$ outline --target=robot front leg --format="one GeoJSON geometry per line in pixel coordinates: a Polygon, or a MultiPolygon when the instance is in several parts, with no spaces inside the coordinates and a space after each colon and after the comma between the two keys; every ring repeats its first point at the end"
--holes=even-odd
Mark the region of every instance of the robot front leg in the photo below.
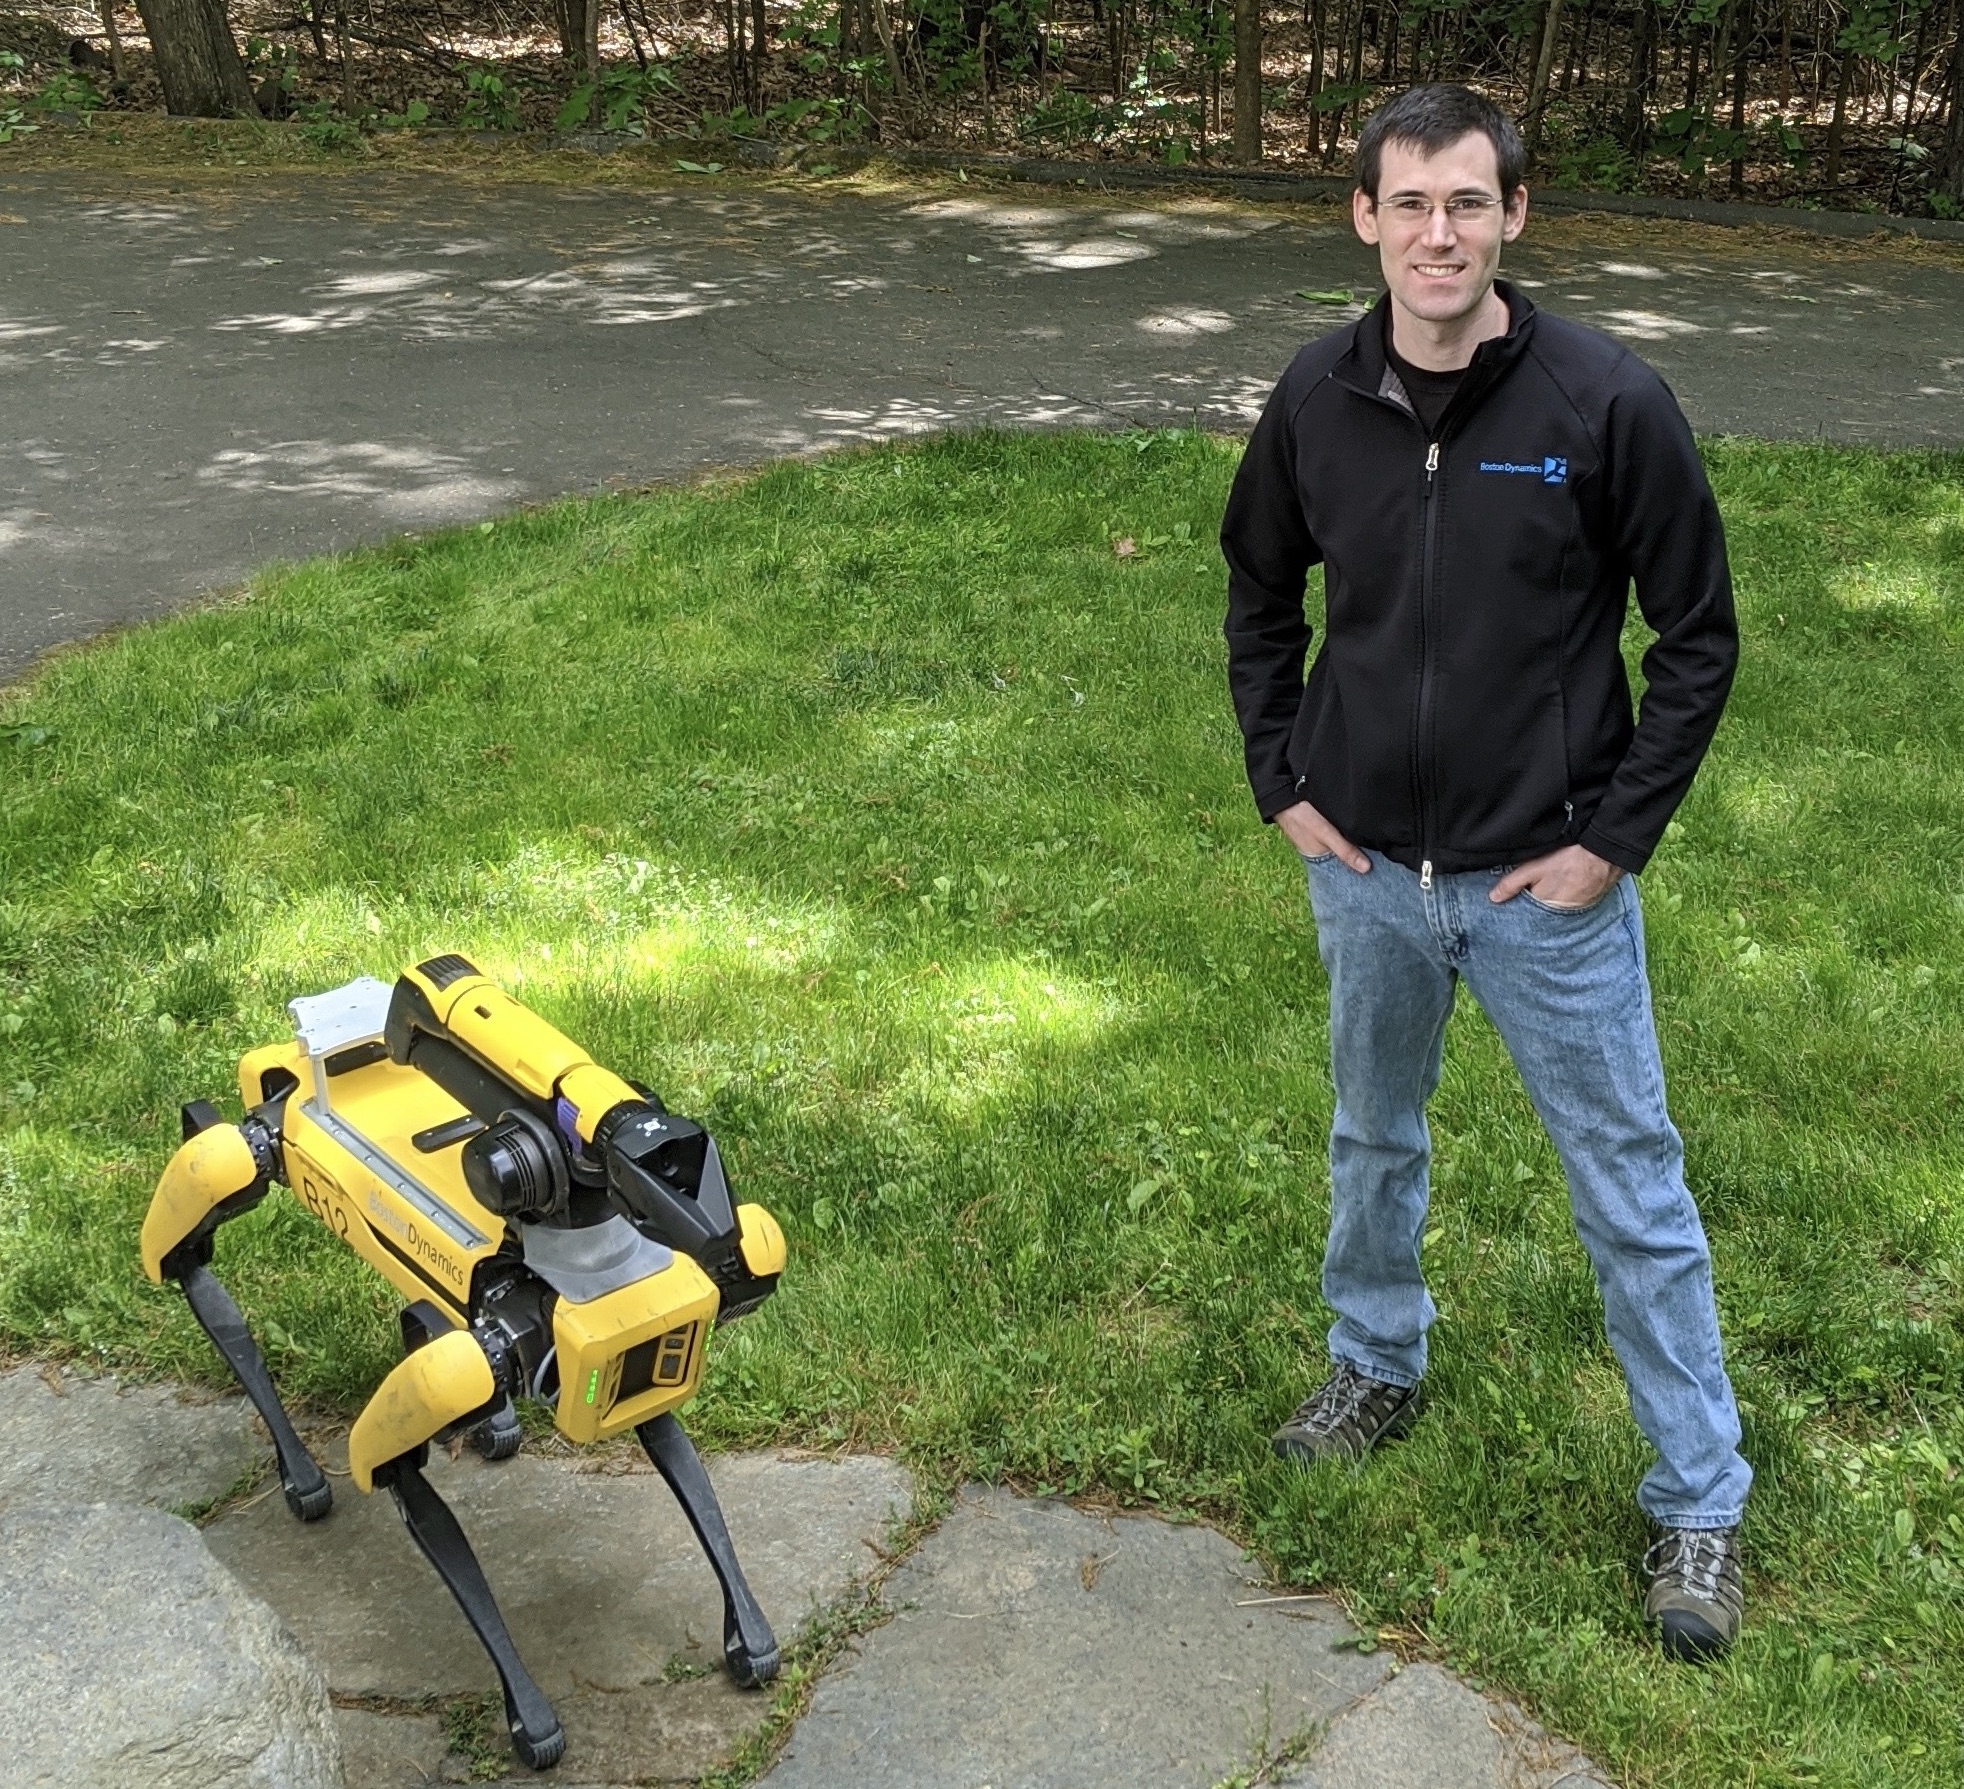
{"type": "Polygon", "coordinates": [[[161,1177],[144,1223],[141,1244],[144,1269],[154,1284],[172,1280],[180,1286],[197,1321],[232,1370],[273,1437],[286,1503],[301,1521],[315,1521],[330,1513],[332,1487],[294,1430],[238,1306],[210,1270],[215,1229],[256,1206],[281,1168],[277,1110],[266,1107],[238,1127],[223,1123],[216,1110],[203,1101],[183,1108],[184,1141],[161,1177]]]}
{"type": "Polygon", "coordinates": [[[530,1768],[541,1771],[557,1763],[565,1751],[565,1734],[550,1704],[521,1661],[480,1566],[453,1512],[428,1482],[414,1457],[396,1460],[382,1469],[375,1481],[386,1484],[414,1542],[442,1578],[491,1659],[500,1677],[509,1729],[517,1756],[530,1768]]]}
{"type": "Polygon", "coordinates": [[[466,1330],[452,1330],[415,1348],[384,1380],[350,1431],[350,1471],[361,1491],[388,1488],[414,1542],[445,1583],[499,1673],[514,1751],[529,1768],[542,1771],[559,1762],[566,1738],[554,1711],[520,1659],[480,1565],[455,1516],[422,1473],[431,1439],[453,1428],[475,1429],[506,1408],[506,1394],[480,1342],[466,1330]]]}
{"type": "Polygon", "coordinates": [[[721,1585],[725,1601],[724,1652],[733,1678],[740,1688],[758,1687],[776,1678],[781,1658],[773,1632],[746,1581],[709,1478],[697,1451],[672,1412],[640,1424],[636,1432],[649,1456],[682,1507],[721,1585]]]}

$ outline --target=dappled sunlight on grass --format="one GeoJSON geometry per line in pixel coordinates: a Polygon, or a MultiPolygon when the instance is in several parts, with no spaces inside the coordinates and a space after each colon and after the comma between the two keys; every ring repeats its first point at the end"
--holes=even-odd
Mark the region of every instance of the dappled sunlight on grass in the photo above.
{"type": "Polygon", "coordinates": [[[1864,565],[1835,580],[1830,587],[1834,601],[1852,611],[1896,613],[1909,617],[1943,617],[1951,612],[1959,600],[1955,576],[1926,564],[1916,563],[1905,565],[1864,565]]]}

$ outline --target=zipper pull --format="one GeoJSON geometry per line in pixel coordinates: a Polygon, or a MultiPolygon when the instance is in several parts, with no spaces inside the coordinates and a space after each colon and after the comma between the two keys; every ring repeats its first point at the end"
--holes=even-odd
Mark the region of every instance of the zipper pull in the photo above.
{"type": "Polygon", "coordinates": [[[1440,449],[1438,442],[1434,442],[1430,445],[1425,467],[1429,484],[1437,469],[1440,449]]]}
{"type": "Polygon", "coordinates": [[[1420,885],[1422,890],[1429,892],[1433,885],[1433,866],[1431,860],[1427,859],[1422,862],[1420,885]]]}

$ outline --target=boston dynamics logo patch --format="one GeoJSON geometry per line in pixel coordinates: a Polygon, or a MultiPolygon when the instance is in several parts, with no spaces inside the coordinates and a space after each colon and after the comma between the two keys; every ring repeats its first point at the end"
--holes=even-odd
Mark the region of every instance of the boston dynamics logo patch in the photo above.
{"type": "Polygon", "coordinates": [[[1566,457],[1544,456],[1538,461],[1480,461],[1478,471],[1488,474],[1534,476],[1546,484],[1557,485],[1566,484],[1568,477],[1568,461],[1566,457]]]}

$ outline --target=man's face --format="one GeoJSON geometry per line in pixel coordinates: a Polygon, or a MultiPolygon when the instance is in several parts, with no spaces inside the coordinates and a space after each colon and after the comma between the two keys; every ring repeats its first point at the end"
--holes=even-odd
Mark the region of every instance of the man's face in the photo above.
{"type": "Polygon", "coordinates": [[[1500,191],[1496,150],[1485,132],[1473,131],[1431,157],[1410,145],[1392,142],[1383,146],[1376,204],[1360,189],[1353,194],[1353,222],[1361,239],[1379,247],[1382,271],[1395,303],[1426,322],[1453,322],[1482,306],[1497,272],[1502,244],[1519,236],[1526,220],[1526,186],[1507,196],[1500,191]]]}

